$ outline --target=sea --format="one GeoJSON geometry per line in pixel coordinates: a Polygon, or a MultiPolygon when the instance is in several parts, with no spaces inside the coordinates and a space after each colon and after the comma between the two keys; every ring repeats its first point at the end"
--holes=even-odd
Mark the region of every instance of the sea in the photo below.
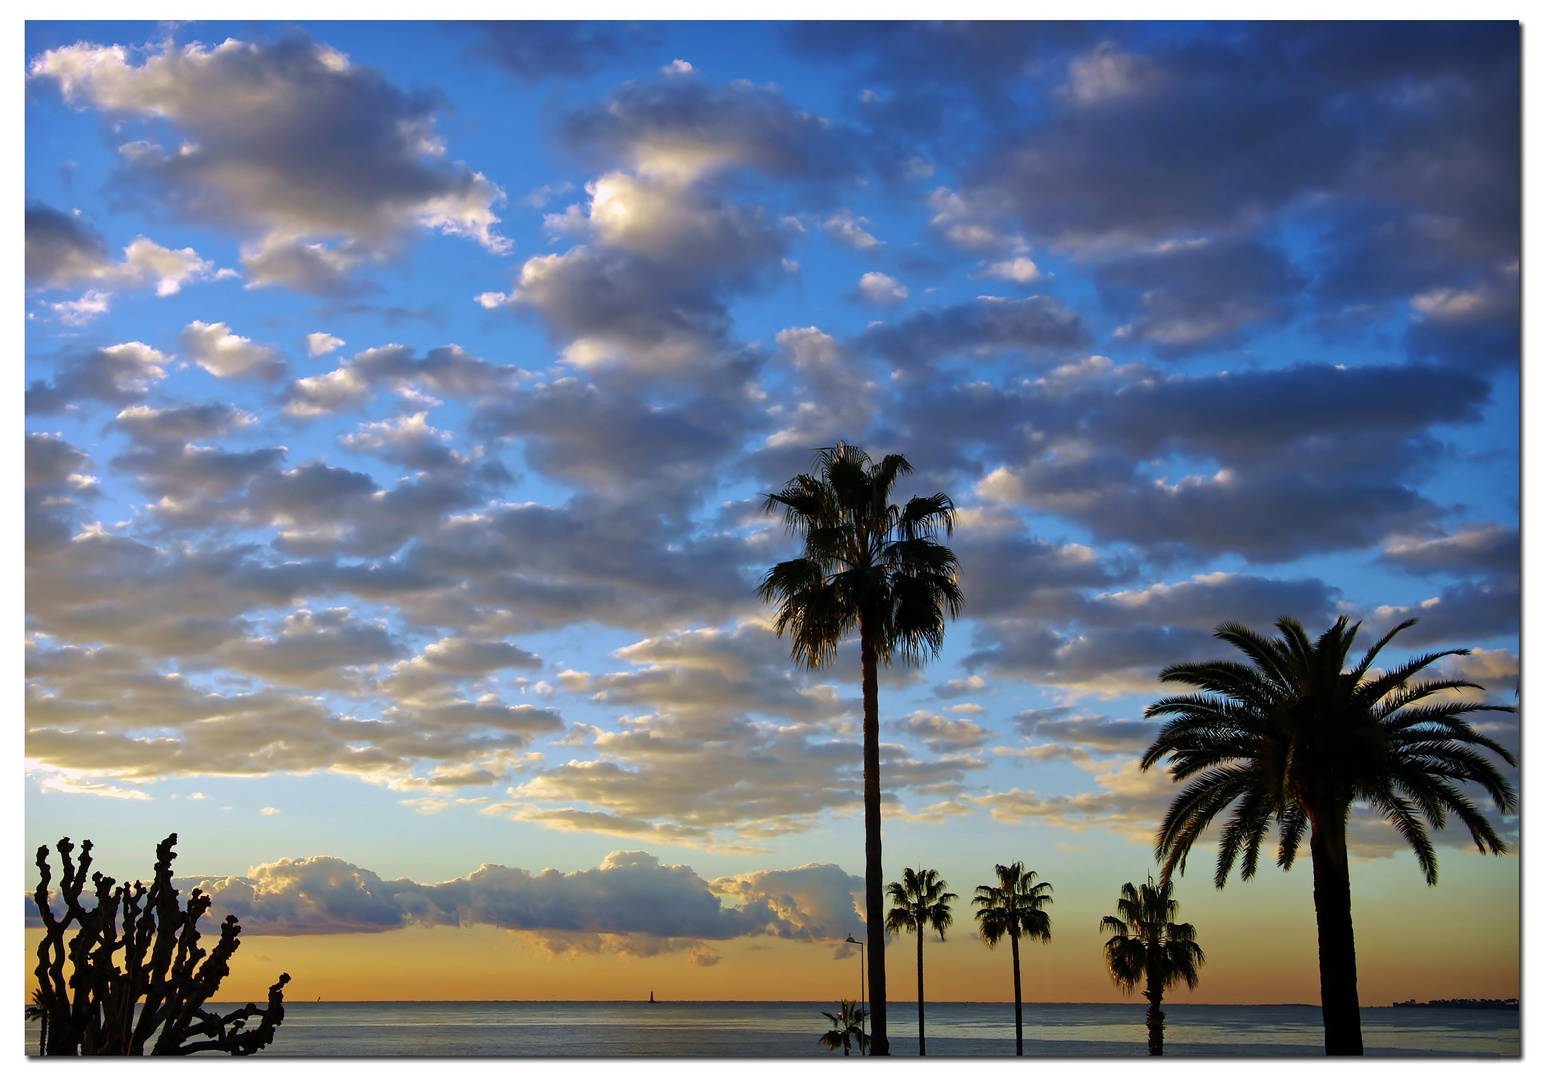
{"type": "MultiPolygon", "coordinates": [[[[286,1019],[262,1057],[494,1057],[831,1058],[818,1039],[831,1026],[821,1013],[837,1011],[831,1002],[296,1002],[286,1002],[286,1019]]],[[[1305,1057],[1323,1055],[1323,1021],[1318,1005],[1217,1005],[1166,1003],[1166,1057],[1305,1057]]],[[[1361,1010],[1367,1056],[1513,1058],[1520,1056],[1520,1013],[1516,1010],[1372,1007],[1361,1010]]],[[[1145,1004],[1025,1004],[1024,1051],[1027,1056],[1062,1059],[1146,1056],[1145,1004]]],[[[928,1003],[925,1017],[928,1057],[985,1057],[1014,1055],[1014,1011],[1011,1003],[928,1003]]],[[[892,1053],[898,1057],[917,1055],[916,1006],[894,1002],[889,1011],[892,1053]]],[[[36,1053],[37,1026],[27,1025],[27,1053],[36,1053]]]]}

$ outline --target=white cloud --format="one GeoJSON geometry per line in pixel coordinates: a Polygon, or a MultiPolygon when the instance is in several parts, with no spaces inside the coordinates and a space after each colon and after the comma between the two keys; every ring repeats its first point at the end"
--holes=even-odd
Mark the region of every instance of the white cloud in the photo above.
{"type": "Polygon", "coordinates": [[[892,306],[906,299],[908,295],[908,289],[898,281],[882,272],[873,271],[864,273],[860,278],[857,287],[860,294],[867,302],[880,306],[892,306]]]}
{"type": "Polygon", "coordinates": [[[327,354],[343,346],[347,342],[324,332],[313,332],[305,336],[309,356],[315,357],[327,354]]]}
{"type": "Polygon", "coordinates": [[[222,379],[245,378],[272,380],[279,378],[285,370],[285,362],[274,347],[254,344],[250,339],[233,334],[225,322],[210,324],[195,320],[183,329],[178,342],[203,369],[222,379]]]}

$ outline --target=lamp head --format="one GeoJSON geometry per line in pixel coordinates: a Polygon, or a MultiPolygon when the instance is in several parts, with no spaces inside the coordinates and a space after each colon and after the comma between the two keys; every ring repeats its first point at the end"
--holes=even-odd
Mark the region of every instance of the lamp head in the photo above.
{"type": "Polygon", "coordinates": [[[861,945],[862,943],[856,940],[851,933],[846,937],[845,942],[850,944],[861,945]]]}

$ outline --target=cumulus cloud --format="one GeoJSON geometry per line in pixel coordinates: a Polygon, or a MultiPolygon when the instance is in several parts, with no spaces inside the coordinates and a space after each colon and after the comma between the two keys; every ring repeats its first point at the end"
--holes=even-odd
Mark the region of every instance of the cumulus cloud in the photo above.
{"type": "Polygon", "coordinates": [[[857,922],[854,905],[863,881],[830,864],[755,871],[707,881],[686,865],[669,865],[645,851],[613,851],[595,868],[564,873],[551,869],[532,871],[486,863],[468,875],[434,883],[419,883],[406,878],[391,880],[334,856],[316,856],[258,864],[243,875],[220,877],[180,876],[173,881],[180,890],[198,888],[212,898],[215,917],[236,916],[248,934],[290,936],[383,932],[411,925],[491,926],[527,934],[553,951],[621,951],[644,955],[684,950],[692,964],[713,963],[715,952],[701,943],[767,935],[812,941],[836,938],[857,922]]]}
{"type": "Polygon", "coordinates": [[[134,341],[67,355],[58,363],[53,381],[37,380],[29,384],[25,393],[25,410],[28,415],[58,413],[87,402],[123,406],[142,399],[153,384],[165,377],[166,356],[141,342],[134,341]]]}
{"type": "Polygon", "coordinates": [[[38,201],[28,201],[25,212],[25,280],[34,289],[63,289],[91,286],[81,300],[52,305],[69,320],[76,321],[104,312],[114,289],[153,288],[157,296],[175,295],[186,283],[233,275],[233,271],[218,271],[212,263],[199,257],[193,249],[168,250],[141,235],[124,248],[122,261],[113,261],[103,236],[77,215],[66,214],[38,201]]]}
{"type": "Polygon", "coordinates": [[[1089,338],[1080,318],[1055,299],[1037,296],[1019,300],[983,297],[971,302],[921,310],[900,322],[868,329],[856,339],[857,346],[902,366],[915,366],[950,357],[983,357],[1010,350],[1035,355],[1057,355],[1085,343],[1089,338]]]}
{"type": "Polygon", "coordinates": [[[648,40],[647,32],[640,25],[558,20],[521,20],[517,21],[476,21],[455,25],[476,31],[479,38],[470,51],[473,56],[493,63],[528,85],[548,78],[576,78],[591,74],[610,62],[624,57],[648,40]]]}
{"type": "Polygon", "coordinates": [[[420,227],[471,238],[492,251],[507,250],[492,209],[504,192],[468,165],[453,161],[434,127],[435,97],[423,92],[405,92],[335,51],[297,34],[266,45],[228,40],[214,47],[165,44],[136,64],[127,48],[82,43],[47,51],[30,61],[30,78],[55,84],[67,102],[123,119],[153,118],[169,124],[183,139],[172,151],[145,137],[124,142],[114,185],[122,194],[142,196],[189,221],[230,229],[246,239],[242,256],[252,285],[278,284],[324,294],[346,291],[347,275],[362,261],[395,253],[420,227]]]}
{"type": "Polygon", "coordinates": [[[860,251],[866,251],[884,244],[862,227],[870,223],[867,218],[855,216],[850,210],[845,208],[825,219],[824,226],[826,232],[835,239],[860,251]]]}
{"type": "Polygon", "coordinates": [[[271,381],[283,376],[286,362],[274,347],[252,343],[250,339],[233,334],[225,322],[210,324],[194,320],[179,335],[179,343],[199,366],[219,378],[248,378],[271,381]]]}
{"type": "MultiPolygon", "coordinates": [[[[788,670],[787,647],[762,623],[743,623],[733,631],[683,631],[646,639],[617,652],[635,669],[602,674],[564,672],[564,688],[620,713],[612,729],[598,729],[591,741],[592,759],[576,759],[543,770],[511,791],[512,800],[487,809],[546,825],[652,838],[701,848],[753,851],[772,837],[809,828],[821,811],[857,805],[861,783],[854,701],[788,670]]],[[[955,752],[921,760],[897,744],[883,744],[880,752],[888,791],[959,791],[964,777],[984,762],[955,752]]],[[[950,749],[970,740],[969,723],[943,729],[950,749]]]]}
{"type": "Polygon", "coordinates": [[[907,288],[895,279],[881,272],[871,271],[861,275],[857,285],[858,294],[867,302],[879,306],[894,306],[907,298],[908,294],[907,288]]]}
{"type": "Polygon", "coordinates": [[[525,373],[518,368],[488,363],[455,345],[435,347],[419,358],[411,348],[394,344],[363,350],[332,371],[291,381],[282,394],[286,414],[301,418],[320,416],[359,406],[381,389],[405,397],[425,393],[460,399],[474,399],[506,386],[525,373]]]}

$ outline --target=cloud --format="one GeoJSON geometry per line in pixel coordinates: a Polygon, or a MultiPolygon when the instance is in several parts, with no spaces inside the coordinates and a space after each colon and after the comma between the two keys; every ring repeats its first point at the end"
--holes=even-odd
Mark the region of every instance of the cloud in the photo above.
{"type": "Polygon", "coordinates": [[[947,718],[939,714],[919,710],[912,713],[902,721],[896,722],[894,728],[921,740],[935,753],[948,753],[976,749],[993,736],[988,730],[969,720],[947,718]]]}
{"type": "Polygon", "coordinates": [[[404,397],[426,393],[460,399],[475,399],[504,387],[525,373],[517,367],[490,364],[453,344],[432,348],[421,358],[409,347],[393,344],[361,351],[332,371],[291,381],[282,394],[285,414],[302,418],[320,416],[359,406],[383,389],[404,397]]]}
{"type": "Polygon", "coordinates": [[[594,73],[611,62],[625,57],[648,41],[648,32],[638,25],[556,20],[548,21],[523,20],[519,21],[478,21],[454,24],[456,28],[475,29],[480,38],[470,49],[471,55],[493,63],[528,85],[548,78],[579,78],[594,73]]]}
{"type": "MultiPolygon", "coordinates": [[[[564,725],[556,712],[527,705],[506,706],[490,696],[473,703],[448,693],[428,702],[408,701],[382,709],[379,717],[338,715],[317,697],[286,688],[342,687],[339,672],[398,654],[397,645],[380,629],[338,610],[315,615],[304,610],[280,619],[272,636],[206,633],[221,624],[208,616],[201,622],[208,638],[200,645],[176,643],[186,674],[169,672],[135,645],[90,647],[28,645],[26,757],[39,768],[71,771],[92,779],[150,780],[197,775],[256,776],[328,769],[405,791],[492,784],[510,775],[534,738],[559,732],[564,725]],[[246,693],[203,690],[197,674],[217,663],[233,671],[249,671],[277,682],[246,693]]],[[[154,638],[159,630],[152,624],[144,636],[154,638]]]]}
{"type": "Polygon", "coordinates": [[[861,275],[857,285],[858,294],[867,302],[879,306],[893,306],[908,298],[908,289],[895,279],[881,272],[871,271],[861,275]]]}
{"type": "Polygon", "coordinates": [[[650,83],[630,82],[602,102],[566,113],[560,125],[561,136],[572,146],[627,165],[643,177],[687,183],[728,169],[750,168],[781,179],[835,179],[856,168],[854,141],[860,137],[844,126],[792,108],[778,91],[739,80],[723,87],[674,77],[650,83]]]}
{"type": "Polygon", "coordinates": [[[1002,431],[1033,432],[1033,439],[1002,452],[1021,461],[989,473],[978,485],[983,496],[1079,520],[1101,541],[1123,540],[1144,545],[1148,555],[1235,551],[1257,561],[1286,561],[1312,551],[1344,550],[1372,545],[1390,533],[1432,527],[1438,509],[1415,488],[1419,462],[1435,445],[1428,426],[1439,423],[1474,423],[1490,393],[1488,382],[1468,372],[1422,365],[1370,365],[1345,369],[1315,363],[1262,371],[1164,377],[1141,365],[1119,368],[1099,357],[1062,367],[1018,390],[998,391],[985,385],[947,390],[943,400],[917,394],[903,407],[919,429],[943,440],[957,422],[972,432],[992,431],[987,417],[1003,417],[1002,431]]]}
{"type": "Polygon", "coordinates": [[[25,280],[34,289],[62,289],[94,285],[81,300],[51,305],[69,320],[80,321],[105,311],[114,289],[154,287],[157,296],[174,295],[187,283],[232,275],[233,271],[220,271],[190,248],[168,250],[141,235],[124,248],[122,262],[113,262],[103,237],[78,216],[66,214],[36,200],[28,200],[25,211],[25,280]]]}
{"type": "Polygon", "coordinates": [[[82,503],[100,494],[96,477],[90,475],[91,459],[78,448],[59,436],[28,432],[25,444],[24,490],[25,542],[28,559],[67,544],[74,530],[75,517],[82,503]]]}
{"type": "Polygon", "coordinates": [[[1147,344],[1163,359],[1182,357],[1201,351],[1240,346],[1252,332],[1288,322],[1307,279],[1281,254],[1252,239],[1179,244],[1103,263],[1095,272],[1095,280],[1109,306],[1133,320],[1116,329],[1116,339],[1147,344]]]}
{"type": "Polygon", "coordinates": [[[590,200],[582,217],[575,211],[575,226],[588,241],[559,254],[539,255],[525,261],[504,304],[540,313],[553,339],[566,343],[564,358],[582,369],[611,360],[655,370],[688,369],[724,346],[729,327],[726,302],[730,295],[748,289],[779,266],[787,250],[786,229],[759,208],[747,209],[670,173],[659,177],[609,173],[587,185],[590,200]]]}
{"type": "MultiPolygon", "coordinates": [[[[788,667],[787,648],[762,623],[743,623],[734,630],[681,631],[644,640],[617,652],[636,669],[602,674],[564,672],[563,687],[609,710],[622,710],[611,730],[598,730],[591,741],[592,759],[577,758],[544,770],[511,791],[512,800],[487,810],[558,827],[639,836],[706,849],[755,851],[770,838],[810,828],[823,810],[857,806],[861,782],[854,700],[840,698],[833,687],[797,677],[788,667]]],[[[960,753],[920,760],[899,745],[883,744],[880,752],[888,791],[958,791],[965,776],[984,764],[960,753]]]]}
{"type": "MultiPolygon", "coordinates": [[[[613,851],[595,868],[565,873],[550,869],[535,872],[486,863],[468,875],[426,885],[404,878],[386,881],[372,871],[327,855],[255,865],[246,875],[217,878],[185,876],[174,881],[179,889],[200,888],[214,900],[214,916],[236,915],[248,934],[286,936],[387,931],[413,924],[483,926],[556,936],[550,945],[559,951],[621,949],[645,955],[678,949],[675,940],[703,942],[767,935],[808,940],[831,939],[855,921],[853,902],[863,882],[833,865],[811,864],[793,869],[755,871],[708,882],[686,865],[669,865],[645,851],[613,851]],[[604,935],[606,942],[585,941],[587,935],[604,935]]],[[[712,949],[690,949],[689,963],[712,963],[712,949]]]]}
{"type": "Polygon", "coordinates": [[[67,355],[59,362],[52,383],[38,379],[29,384],[25,394],[25,410],[28,415],[58,413],[89,401],[116,406],[123,406],[140,400],[154,383],[165,377],[166,356],[139,341],[135,341],[67,355]]]}
{"type": "Polygon", "coordinates": [[[306,335],[305,339],[307,344],[308,355],[313,357],[325,355],[343,346],[347,342],[324,332],[314,332],[306,335]]]}
{"type": "Polygon", "coordinates": [[[950,357],[979,357],[1010,350],[1033,354],[1060,353],[1085,343],[1089,338],[1080,318],[1055,299],[1037,296],[1019,300],[985,297],[969,302],[919,311],[899,323],[871,328],[857,337],[856,346],[906,368],[950,357]]]}
{"type": "Polygon", "coordinates": [[[824,224],[825,231],[835,239],[860,251],[867,251],[884,244],[862,227],[869,224],[869,219],[855,216],[850,210],[844,208],[827,218],[824,224]]]}
{"type": "Polygon", "coordinates": [[[1031,260],[1023,256],[1018,256],[1011,259],[987,264],[979,271],[973,274],[973,278],[988,277],[1011,281],[1021,284],[1028,284],[1038,280],[1043,276],[1036,264],[1031,260]]]}
{"type": "Polygon", "coordinates": [[[272,381],[282,377],[286,363],[274,347],[254,344],[250,339],[235,335],[225,323],[209,324],[194,320],[179,335],[179,343],[199,366],[219,378],[249,378],[272,381]]]}
{"type": "Polygon", "coordinates": [[[473,239],[492,252],[507,250],[492,209],[504,192],[467,165],[452,161],[434,127],[435,95],[404,91],[327,47],[296,33],[267,45],[228,40],[215,47],[163,45],[135,65],[127,48],[82,43],[43,52],[28,65],[31,79],[55,83],[67,103],[95,108],[114,118],[157,120],[170,125],[183,141],[171,151],[145,137],[124,142],[112,185],[121,196],[144,198],[189,222],[214,225],[244,237],[243,259],[250,285],[280,284],[325,295],[350,291],[345,278],[359,263],[395,254],[421,227],[473,239]]]}

